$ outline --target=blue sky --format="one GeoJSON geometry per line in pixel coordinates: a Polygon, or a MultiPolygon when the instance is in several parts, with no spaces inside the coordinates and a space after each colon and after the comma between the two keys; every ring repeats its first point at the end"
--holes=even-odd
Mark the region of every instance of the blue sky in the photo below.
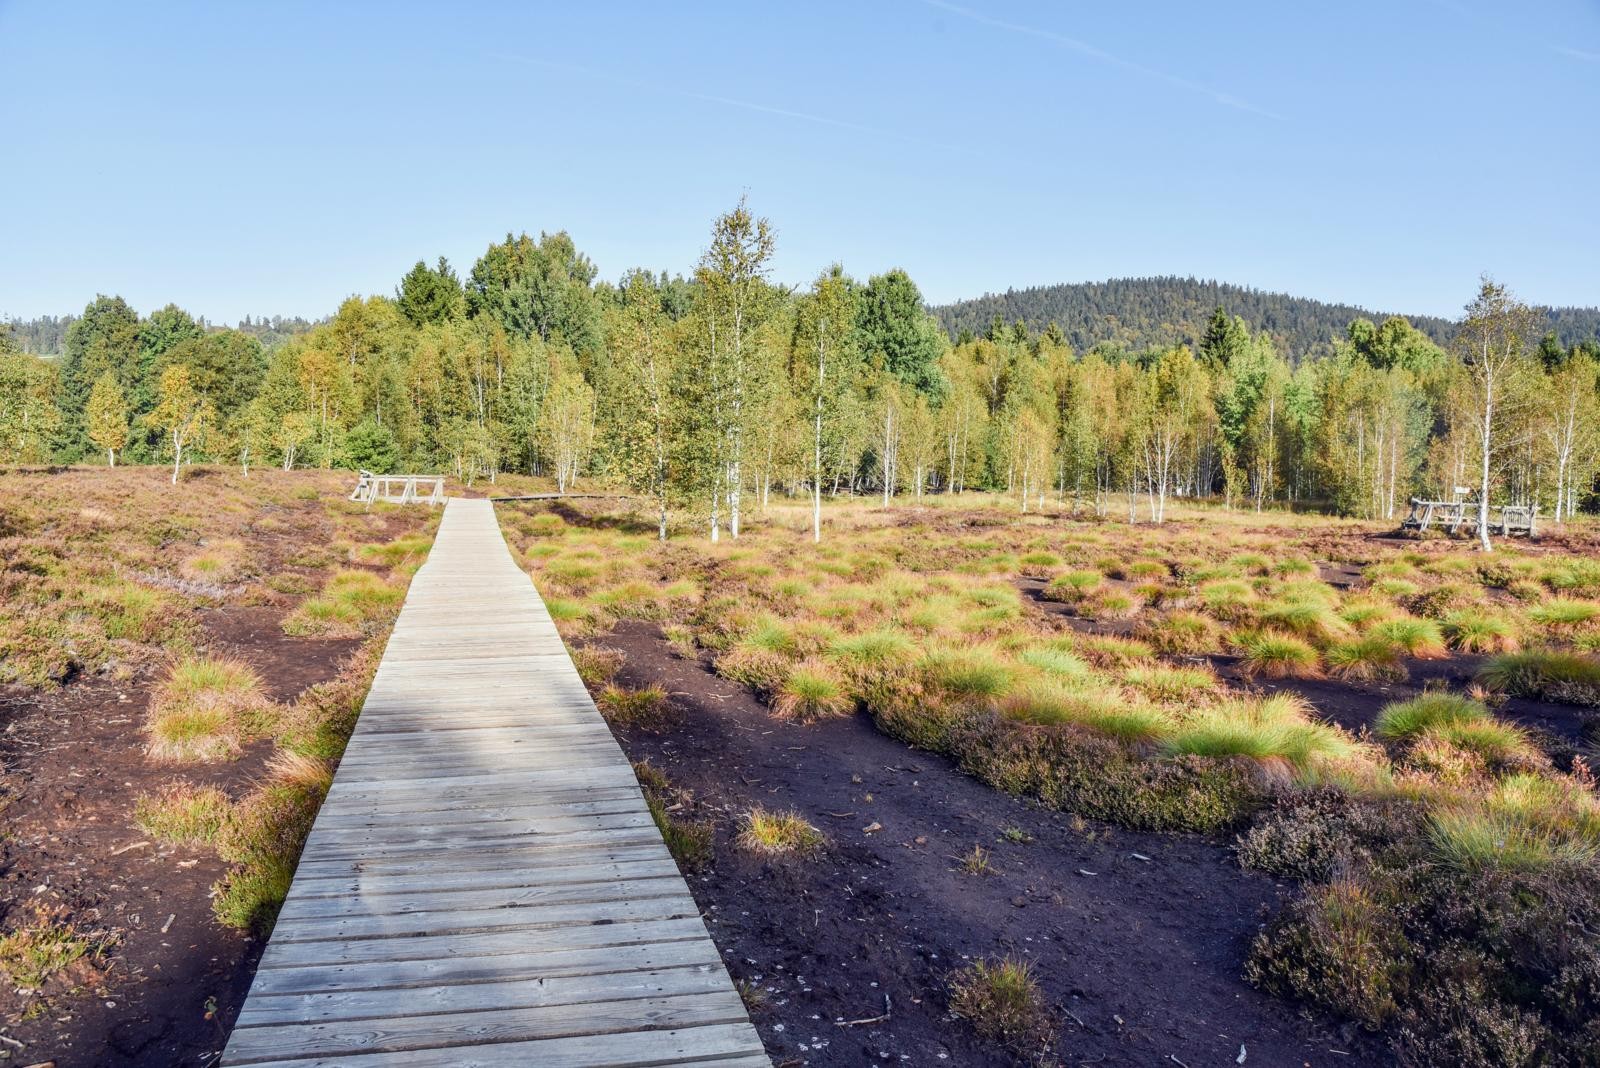
{"type": "Polygon", "coordinates": [[[1535,303],[1600,305],[1600,4],[1403,0],[1322,5],[890,0],[700,4],[73,4],[0,0],[0,211],[0,317],[77,312],[96,292],[121,293],[143,312],[170,301],[217,322],[249,314],[326,315],[349,293],[388,293],[413,261],[445,254],[462,269],[505,232],[566,229],[611,279],[633,265],[688,270],[705,244],[711,218],[744,194],[778,229],[777,279],[802,283],[835,259],[859,276],[902,265],[935,302],[1028,285],[1146,274],[1190,274],[1388,310],[1455,315],[1486,270],[1535,303]]]}

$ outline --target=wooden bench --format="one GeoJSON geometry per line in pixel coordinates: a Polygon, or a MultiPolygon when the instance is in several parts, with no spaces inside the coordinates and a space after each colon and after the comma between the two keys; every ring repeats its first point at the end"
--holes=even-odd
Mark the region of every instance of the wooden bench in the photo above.
{"type": "Polygon", "coordinates": [[[399,504],[425,503],[431,506],[442,504],[445,499],[445,477],[441,475],[380,475],[361,469],[357,485],[349,500],[370,503],[376,500],[399,504]]]}
{"type": "MultiPolygon", "coordinates": [[[[1451,534],[1477,534],[1481,508],[1476,501],[1440,501],[1411,498],[1410,510],[1401,523],[1402,530],[1420,533],[1439,528],[1451,534]]],[[[1536,536],[1537,506],[1517,505],[1490,506],[1488,512],[1490,530],[1503,536],[1536,536]]]]}

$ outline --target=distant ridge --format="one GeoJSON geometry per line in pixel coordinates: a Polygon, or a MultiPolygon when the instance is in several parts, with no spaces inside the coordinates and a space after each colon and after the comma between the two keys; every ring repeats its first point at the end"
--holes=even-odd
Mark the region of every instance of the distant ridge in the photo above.
{"type": "MultiPolygon", "coordinates": [[[[1330,353],[1335,340],[1343,337],[1350,321],[1361,316],[1378,322],[1392,314],[1208,280],[1168,276],[1031,287],[930,308],[954,338],[964,329],[982,336],[996,317],[1007,325],[1019,319],[1036,331],[1055,321],[1075,350],[1081,352],[1103,343],[1130,350],[1195,343],[1217,305],[1246,320],[1253,331],[1267,331],[1283,354],[1293,358],[1330,353]]],[[[1564,345],[1600,338],[1600,308],[1546,308],[1553,330],[1564,345]]],[[[1443,344],[1453,335],[1454,323],[1440,317],[1405,315],[1412,324],[1443,344]]]]}

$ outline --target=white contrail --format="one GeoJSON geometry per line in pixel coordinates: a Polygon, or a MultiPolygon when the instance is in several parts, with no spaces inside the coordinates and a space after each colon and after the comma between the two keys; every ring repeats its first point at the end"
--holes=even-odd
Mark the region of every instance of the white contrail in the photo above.
{"type": "Polygon", "coordinates": [[[1118,67],[1190,92],[1201,94],[1224,106],[1274,119],[1284,119],[1281,115],[1255,105],[1238,97],[1194,81],[1123,58],[1080,39],[1051,30],[1005,20],[943,0],[921,0],[928,6],[989,26],[1045,40],[1112,66],[1118,67]]]}
{"type": "Polygon", "coordinates": [[[492,53],[500,58],[534,66],[580,74],[629,88],[652,93],[659,93],[827,126],[947,151],[956,151],[958,146],[882,129],[833,117],[746,100],[616,76],[610,73],[578,65],[504,53],[492,53]]]}

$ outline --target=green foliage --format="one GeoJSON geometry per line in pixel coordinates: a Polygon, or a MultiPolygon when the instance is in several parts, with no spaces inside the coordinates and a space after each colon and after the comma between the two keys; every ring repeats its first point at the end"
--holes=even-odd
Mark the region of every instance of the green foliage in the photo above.
{"type": "Polygon", "coordinates": [[[368,417],[357,424],[344,436],[344,458],[347,466],[383,475],[395,472],[400,458],[399,447],[391,430],[368,417]]]}
{"type": "Polygon", "coordinates": [[[585,255],[581,254],[565,231],[552,234],[541,233],[537,243],[525,233],[493,246],[473,265],[466,287],[466,304],[469,315],[490,319],[515,338],[563,339],[576,353],[587,355],[597,351],[601,340],[598,303],[591,287],[597,270],[585,255]]]}
{"type": "Polygon", "coordinates": [[[403,278],[396,292],[396,305],[411,325],[420,326],[445,322],[458,318],[464,314],[466,306],[465,296],[458,275],[442,255],[433,269],[420,260],[403,278]]]}
{"type": "Polygon", "coordinates": [[[926,313],[920,291],[904,270],[896,269],[871,278],[861,292],[856,326],[859,349],[869,361],[881,361],[883,367],[899,381],[919,391],[937,397],[945,392],[947,384],[938,362],[947,342],[936,321],[926,313]]]}

